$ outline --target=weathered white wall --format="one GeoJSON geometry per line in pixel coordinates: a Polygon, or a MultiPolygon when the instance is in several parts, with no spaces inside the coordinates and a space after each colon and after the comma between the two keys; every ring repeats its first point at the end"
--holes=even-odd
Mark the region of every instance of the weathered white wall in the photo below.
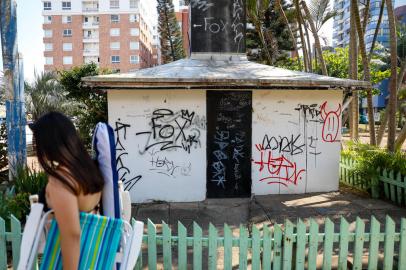
{"type": "MultiPolygon", "coordinates": [[[[206,91],[167,91],[163,90],[137,91],[122,91],[108,91],[109,122],[116,130],[119,175],[131,193],[133,202],[144,202],[154,200],[177,201],[200,201],[206,198],[206,91]]],[[[258,195],[330,191],[338,189],[339,156],[341,133],[341,109],[342,91],[253,91],[252,138],[252,193],[258,195]]]]}
{"type": "Polygon", "coordinates": [[[252,162],[252,192],[257,195],[274,194],[301,193],[338,190],[339,157],[341,133],[341,110],[342,91],[253,91],[253,103],[252,162]],[[321,108],[324,103],[326,108],[321,108]]]}
{"type": "Polygon", "coordinates": [[[206,191],[206,91],[130,91],[108,91],[109,124],[116,129],[117,150],[119,176],[130,191],[132,202],[144,202],[154,200],[177,201],[200,201],[205,199],[206,191]]]}

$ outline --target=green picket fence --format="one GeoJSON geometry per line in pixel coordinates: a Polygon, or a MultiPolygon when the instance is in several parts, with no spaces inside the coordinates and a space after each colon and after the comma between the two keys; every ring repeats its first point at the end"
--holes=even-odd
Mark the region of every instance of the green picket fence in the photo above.
{"type": "Polygon", "coordinates": [[[371,183],[362,178],[358,174],[351,172],[355,164],[354,160],[346,158],[341,158],[340,163],[340,181],[348,185],[353,186],[359,188],[363,190],[367,190],[371,188],[371,196],[378,199],[382,193],[383,198],[399,205],[402,206],[406,205],[406,175],[402,175],[398,173],[384,169],[380,168],[376,168],[378,177],[379,178],[374,180],[379,184],[375,188],[371,187],[371,183]],[[383,192],[380,192],[380,189],[383,189],[383,192]]]}
{"type": "MultiPolygon", "coordinates": [[[[143,240],[143,251],[137,263],[136,269],[234,269],[285,269],[347,269],[395,269],[406,270],[406,218],[402,219],[400,226],[396,226],[395,222],[387,216],[384,229],[376,218],[372,217],[370,221],[369,230],[365,230],[367,226],[363,219],[357,218],[354,226],[345,219],[341,218],[340,224],[334,224],[330,219],[326,219],[324,223],[320,224],[311,219],[306,223],[299,219],[296,224],[288,220],[282,225],[264,225],[260,227],[254,226],[249,230],[244,226],[234,229],[226,225],[220,229],[210,225],[206,236],[204,236],[203,229],[194,222],[192,231],[188,232],[185,226],[179,222],[176,228],[172,228],[167,224],[156,225],[150,221],[146,224],[146,233],[143,240]],[[176,236],[171,234],[174,229],[178,230],[176,236]],[[378,260],[383,257],[382,262],[378,260]]],[[[0,269],[7,269],[7,254],[11,255],[13,268],[17,265],[21,240],[21,225],[16,218],[11,217],[11,231],[6,233],[4,220],[0,218],[0,269]]]]}

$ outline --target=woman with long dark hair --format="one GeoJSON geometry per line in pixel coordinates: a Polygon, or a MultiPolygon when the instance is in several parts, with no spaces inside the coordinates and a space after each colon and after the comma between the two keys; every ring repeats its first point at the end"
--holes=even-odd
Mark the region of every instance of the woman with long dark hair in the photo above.
{"type": "Polygon", "coordinates": [[[99,204],[104,183],[103,179],[96,164],[91,158],[80,139],[72,122],[63,114],[56,112],[51,112],[44,115],[30,126],[33,131],[36,153],[40,164],[44,170],[48,175],[48,183],[45,190],[45,196],[47,205],[54,210],[55,217],[60,231],[60,236],[63,267],[64,270],[77,270],[79,261],[80,249],[80,235],[79,212],[92,212],[99,204]]]}

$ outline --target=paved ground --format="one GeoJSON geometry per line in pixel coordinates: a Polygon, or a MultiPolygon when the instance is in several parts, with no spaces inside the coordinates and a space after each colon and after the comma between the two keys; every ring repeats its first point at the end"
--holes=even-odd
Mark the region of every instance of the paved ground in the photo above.
{"type": "Polygon", "coordinates": [[[137,204],[133,206],[133,215],[136,219],[145,221],[149,219],[158,224],[163,221],[168,224],[175,226],[179,220],[190,230],[194,220],[204,228],[202,229],[207,229],[210,222],[219,227],[223,226],[226,222],[229,226],[237,227],[241,224],[247,225],[254,224],[259,225],[263,223],[283,223],[286,218],[295,221],[300,218],[308,222],[310,218],[316,219],[319,223],[323,223],[324,218],[328,217],[334,221],[338,222],[341,217],[345,217],[349,222],[354,222],[357,216],[363,218],[367,222],[373,214],[380,221],[384,223],[386,215],[390,216],[398,223],[400,223],[401,218],[406,216],[406,208],[400,208],[388,202],[367,198],[343,189],[339,192],[297,195],[279,195],[257,196],[252,198],[236,199],[209,199],[202,202],[188,203],[166,203],[162,202],[147,204],[137,204]]]}

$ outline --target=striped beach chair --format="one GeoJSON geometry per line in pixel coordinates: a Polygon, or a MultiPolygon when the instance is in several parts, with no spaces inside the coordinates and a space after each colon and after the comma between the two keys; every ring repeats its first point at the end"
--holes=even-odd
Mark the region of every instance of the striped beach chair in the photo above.
{"type": "MultiPolygon", "coordinates": [[[[125,220],[85,213],[80,213],[81,238],[80,249],[79,269],[84,270],[93,269],[97,270],[102,269],[113,269],[118,262],[121,270],[129,270],[134,268],[141,249],[143,230],[143,223],[137,221],[132,226],[125,220]]],[[[59,231],[56,220],[52,218],[52,211],[43,214],[38,225],[38,213],[42,212],[41,204],[32,204],[30,215],[27,220],[26,229],[28,224],[30,229],[24,231],[21,248],[20,260],[18,270],[32,270],[37,260],[38,253],[44,253],[40,259],[40,270],[62,270],[62,264],[59,231]],[[46,239],[44,247],[41,248],[41,239],[46,239]]]]}

